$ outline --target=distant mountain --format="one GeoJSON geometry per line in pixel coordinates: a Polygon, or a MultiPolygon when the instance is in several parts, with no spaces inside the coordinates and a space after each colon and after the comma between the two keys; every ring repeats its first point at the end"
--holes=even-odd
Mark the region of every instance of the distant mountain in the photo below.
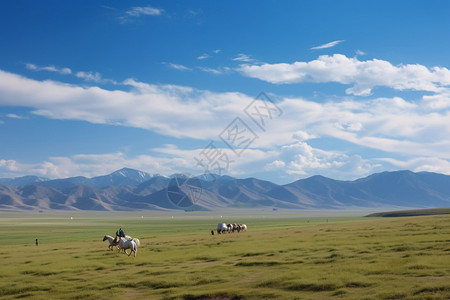
{"type": "MultiPolygon", "coordinates": [[[[200,176],[196,178],[197,195],[192,206],[187,209],[192,210],[212,210],[232,208],[307,209],[331,209],[385,207],[413,208],[450,207],[450,176],[441,174],[425,172],[398,171],[378,173],[353,181],[341,181],[319,176],[315,176],[283,185],[278,185],[271,182],[253,178],[239,179],[228,176],[200,176]]],[[[52,180],[30,176],[12,179],[0,179],[0,209],[26,210],[45,209],[74,210],[101,210],[105,211],[126,210],[162,210],[185,209],[172,203],[173,198],[168,195],[174,191],[168,189],[172,179],[164,176],[150,174],[136,170],[125,168],[107,175],[90,178],[80,177],[52,180]]],[[[181,174],[171,176],[183,183],[187,178],[181,174]]],[[[180,190],[180,197],[186,194],[180,190]]]]}
{"type": "Polygon", "coordinates": [[[19,177],[11,179],[12,178],[0,178],[0,183],[12,186],[21,186],[44,182],[49,180],[50,179],[36,176],[25,176],[23,177],[19,177]]]}
{"type": "Polygon", "coordinates": [[[69,178],[44,181],[40,182],[39,184],[61,190],[73,187],[80,186],[85,186],[97,188],[104,188],[110,186],[133,185],[137,185],[147,181],[151,179],[153,176],[145,172],[127,168],[124,168],[107,175],[90,178],[82,177],[83,176],[69,178]]]}

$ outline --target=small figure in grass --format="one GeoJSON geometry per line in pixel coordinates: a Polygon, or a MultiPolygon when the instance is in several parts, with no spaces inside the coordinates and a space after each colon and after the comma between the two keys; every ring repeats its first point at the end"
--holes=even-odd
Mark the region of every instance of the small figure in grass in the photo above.
{"type": "Polygon", "coordinates": [[[38,240],[37,238],[35,242],[36,246],[38,246],[38,240]]]}

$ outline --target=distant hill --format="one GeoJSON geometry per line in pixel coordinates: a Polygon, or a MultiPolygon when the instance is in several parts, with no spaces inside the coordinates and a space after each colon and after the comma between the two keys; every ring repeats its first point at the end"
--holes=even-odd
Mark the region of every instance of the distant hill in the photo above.
{"type": "Polygon", "coordinates": [[[441,215],[443,215],[450,214],[450,208],[435,208],[431,209],[425,209],[409,210],[405,210],[386,212],[375,213],[365,216],[368,217],[399,217],[420,216],[441,215]]]}
{"type": "Polygon", "coordinates": [[[87,186],[97,188],[103,188],[111,186],[132,185],[137,185],[147,181],[151,179],[153,176],[145,172],[140,171],[127,168],[124,168],[107,175],[90,178],[82,177],[82,176],[63,179],[49,180],[43,181],[38,184],[51,187],[58,189],[63,189],[78,186],[87,186]]]}
{"type": "Polygon", "coordinates": [[[0,178],[0,184],[4,184],[12,186],[21,186],[44,182],[49,180],[49,179],[41,177],[33,176],[23,176],[25,177],[9,178],[0,178]]]}
{"type": "MultiPolygon", "coordinates": [[[[205,177],[200,175],[197,179],[201,186],[198,198],[189,210],[211,210],[235,208],[300,209],[387,208],[431,208],[450,207],[450,176],[441,174],[424,172],[416,173],[409,171],[397,171],[373,174],[367,177],[352,181],[341,181],[319,176],[315,176],[283,185],[253,178],[239,179],[228,176],[205,177]]],[[[72,210],[101,210],[105,211],[126,210],[162,210],[187,209],[175,206],[169,197],[168,185],[172,178],[150,174],[136,170],[125,168],[107,175],[90,178],[78,177],[52,180],[31,176],[12,179],[0,179],[0,209],[26,210],[47,209],[72,210]]]]}

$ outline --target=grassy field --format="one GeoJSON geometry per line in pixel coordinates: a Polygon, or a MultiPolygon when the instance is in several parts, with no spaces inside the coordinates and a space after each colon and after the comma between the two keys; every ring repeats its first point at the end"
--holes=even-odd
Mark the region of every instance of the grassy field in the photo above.
{"type": "Polygon", "coordinates": [[[296,216],[292,214],[266,216],[262,214],[246,215],[207,213],[195,215],[174,215],[144,213],[126,214],[117,219],[118,213],[90,214],[24,214],[0,213],[0,262],[0,299],[27,298],[42,299],[306,299],[450,299],[450,216],[435,216],[392,218],[337,218],[296,216]],[[141,245],[135,258],[107,250],[107,242],[102,242],[103,234],[113,235],[120,225],[130,235],[140,238],[141,245]],[[247,223],[249,232],[211,236],[210,232],[220,220],[247,223]],[[35,238],[39,238],[39,246],[34,245],[35,238]]]}

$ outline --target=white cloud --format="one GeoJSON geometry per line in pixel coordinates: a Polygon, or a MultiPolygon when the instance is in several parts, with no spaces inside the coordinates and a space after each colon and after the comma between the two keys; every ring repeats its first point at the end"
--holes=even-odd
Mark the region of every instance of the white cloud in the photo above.
{"type": "Polygon", "coordinates": [[[198,60],[202,60],[206,59],[210,57],[210,55],[206,53],[203,54],[197,57],[198,60]]]}
{"type": "Polygon", "coordinates": [[[144,15],[158,16],[162,14],[164,10],[156,8],[150,7],[151,6],[146,6],[144,7],[133,7],[126,11],[125,13],[130,16],[137,17],[144,15]]]}
{"type": "MultiPolygon", "coordinates": [[[[367,99],[363,101],[348,98],[320,103],[300,98],[279,98],[276,105],[284,112],[282,116],[267,121],[266,131],[258,131],[258,137],[244,153],[236,162],[230,171],[234,174],[247,174],[253,170],[282,166],[277,161],[285,163],[285,171],[293,176],[309,175],[317,170],[325,175],[333,174],[337,179],[351,175],[349,170],[363,174],[376,167],[381,160],[364,158],[365,151],[371,149],[381,154],[377,157],[401,157],[400,162],[409,161],[417,157],[438,159],[411,166],[418,170],[439,170],[442,162],[450,159],[450,140],[450,107],[445,105],[429,105],[435,101],[446,102],[444,95],[442,99],[426,98],[412,102],[399,97],[367,99]],[[336,144],[349,149],[360,149],[361,157],[335,150],[336,144]],[[312,147],[314,139],[320,139],[321,149],[312,147]]],[[[234,118],[240,117],[257,132],[257,126],[242,111],[254,98],[241,93],[219,93],[182,86],[149,84],[130,79],[115,87],[123,89],[109,90],[96,86],[88,87],[52,81],[38,81],[0,70],[0,106],[11,106],[32,108],[35,114],[55,119],[83,120],[88,122],[142,128],[167,136],[182,138],[192,138],[207,141],[211,140],[220,141],[218,136],[234,118]]],[[[192,163],[192,152],[190,158],[182,148],[177,150],[166,148],[163,152],[178,160],[182,166],[192,163]]],[[[57,162],[48,159],[48,170],[52,169],[57,162]]],[[[396,166],[394,161],[381,161],[396,166]]],[[[51,171],[56,174],[61,171],[51,171]]],[[[227,147],[223,144],[218,147],[227,147]]]]}
{"type": "Polygon", "coordinates": [[[278,170],[284,170],[285,166],[286,166],[285,162],[284,162],[280,160],[275,160],[265,165],[264,169],[269,171],[278,170]]]}
{"type": "Polygon", "coordinates": [[[215,69],[206,67],[198,67],[198,69],[204,72],[210,73],[215,75],[219,75],[223,73],[223,71],[219,69],[215,69]]]}
{"type": "MultiPolygon", "coordinates": [[[[0,70],[0,105],[29,107],[34,109],[34,113],[51,118],[83,120],[93,123],[109,124],[141,128],[152,130],[161,134],[176,137],[188,137],[202,139],[215,138],[235,117],[244,115],[243,110],[254,98],[240,93],[216,93],[209,91],[174,85],[153,85],[129,79],[122,84],[132,90],[108,90],[97,87],[85,87],[50,81],[37,81],[0,70]]],[[[423,155],[450,155],[445,149],[449,144],[448,139],[450,135],[450,113],[446,110],[433,110],[427,101],[412,103],[398,97],[359,101],[349,100],[318,103],[299,98],[283,98],[277,104],[284,113],[282,117],[272,121],[264,137],[255,142],[256,147],[271,147],[296,141],[328,136],[363,146],[385,151],[423,155]]]]}
{"type": "Polygon", "coordinates": [[[402,169],[407,169],[411,170],[415,172],[432,172],[445,174],[450,175],[450,160],[446,159],[443,159],[435,157],[417,157],[411,159],[405,160],[401,160],[390,158],[380,158],[379,161],[387,162],[396,167],[402,169]]]}
{"type": "MultiPolygon", "coordinates": [[[[212,57],[215,56],[208,53],[204,53],[196,58],[199,60],[204,60],[212,57]]],[[[211,53],[216,54],[217,54],[222,51],[220,50],[222,49],[214,49],[216,50],[212,50],[211,53]]]]}
{"type": "Polygon", "coordinates": [[[31,164],[25,164],[12,160],[0,160],[0,175],[7,177],[15,177],[27,175],[34,175],[52,178],[64,178],[74,176],[94,177],[110,173],[124,167],[128,167],[144,171],[153,174],[170,175],[177,172],[183,171],[183,165],[189,165],[183,158],[177,158],[157,157],[144,154],[133,157],[129,157],[125,154],[121,152],[113,152],[115,153],[93,154],[79,154],[67,157],[50,157],[44,161],[31,164]]]}
{"type": "Polygon", "coordinates": [[[314,174],[327,174],[333,178],[347,178],[350,176],[357,177],[366,175],[371,173],[378,165],[364,159],[357,155],[349,156],[343,153],[322,150],[315,148],[304,142],[300,142],[282,147],[282,152],[280,156],[288,157],[285,169],[288,174],[304,176],[314,174]]]}
{"type": "Polygon", "coordinates": [[[162,64],[166,65],[170,68],[181,71],[191,71],[192,69],[183,65],[179,64],[163,62],[162,64]]]}
{"type": "Polygon", "coordinates": [[[232,71],[231,68],[227,67],[212,68],[204,67],[198,67],[198,69],[204,72],[209,73],[216,75],[218,75],[231,72],[232,71]]]}
{"type": "Polygon", "coordinates": [[[40,67],[34,64],[29,63],[25,64],[25,65],[27,69],[35,71],[46,71],[53,72],[65,75],[73,75],[78,78],[82,79],[86,81],[89,81],[97,83],[111,83],[116,84],[118,83],[113,80],[109,79],[104,79],[99,72],[88,72],[80,71],[75,73],[69,68],[59,68],[54,66],[50,66],[40,67]]]}
{"type": "Polygon", "coordinates": [[[100,73],[96,72],[85,72],[81,71],[76,73],[76,77],[83,79],[87,81],[91,81],[96,82],[98,83],[102,81],[102,78],[100,73]]]}
{"type": "Polygon", "coordinates": [[[448,90],[441,93],[432,95],[424,95],[423,97],[424,103],[426,107],[427,108],[431,110],[439,110],[446,109],[450,108],[450,90],[448,90]]]}
{"type": "Polygon", "coordinates": [[[350,58],[340,54],[335,54],[331,56],[324,55],[315,60],[308,62],[295,62],[290,64],[284,63],[273,64],[251,65],[246,64],[240,66],[239,71],[246,76],[277,84],[288,84],[306,82],[322,83],[335,82],[347,85],[354,85],[346,90],[347,94],[360,95],[369,95],[374,87],[379,86],[389,87],[396,90],[411,90],[435,92],[443,92],[443,87],[450,86],[450,70],[444,67],[434,67],[430,69],[422,65],[416,64],[411,64],[394,66],[390,62],[376,59],[371,60],[361,61],[356,58],[350,58]]]}
{"type": "Polygon", "coordinates": [[[235,57],[231,60],[236,61],[252,63],[258,62],[256,61],[258,60],[251,58],[249,55],[241,53],[235,57]]]}
{"type": "Polygon", "coordinates": [[[13,171],[13,172],[18,170],[17,164],[15,160],[6,160],[2,159],[1,161],[0,159],[0,169],[3,169],[7,171],[13,171]]]}
{"type": "Polygon", "coordinates": [[[25,117],[17,115],[18,114],[7,114],[6,117],[16,119],[25,119],[25,117]]]}
{"type": "Polygon", "coordinates": [[[54,65],[48,66],[40,67],[34,64],[28,63],[26,63],[25,66],[28,69],[34,71],[46,71],[58,73],[63,75],[67,75],[72,74],[72,70],[69,68],[61,68],[53,66],[54,65]]]}
{"type": "Polygon", "coordinates": [[[316,46],[309,49],[314,50],[329,48],[333,47],[345,41],[343,40],[335,40],[337,41],[333,41],[319,46],[316,46]]]}
{"type": "Polygon", "coordinates": [[[111,79],[106,79],[101,77],[103,76],[98,72],[88,72],[80,71],[75,74],[76,77],[82,79],[86,81],[97,83],[105,83],[118,84],[117,82],[111,79]]]}
{"type": "Polygon", "coordinates": [[[140,7],[132,7],[126,11],[125,11],[123,15],[119,17],[119,21],[122,23],[128,23],[133,21],[134,20],[143,16],[159,16],[163,14],[165,10],[157,8],[156,8],[149,6],[144,6],[140,7]]]}
{"type": "Polygon", "coordinates": [[[186,87],[171,85],[153,85],[127,79],[123,84],[132,90],[108,90],[97,87],[85,87],[50,81],[41,81],[30,79],[0,70],[0,105],[29,107],[34,108],[33,113],[53,119],[63,119],[82,120],[98,124],[109,124],[141,128],[155,131],[161,134],[178,137],[188,137],[201,139],[215,137],[230,120],[230,115],[236,115],[242,111],[243,103],[250,102],[252,98],[240,93],[215,93],[186,87]]]}
{"type": "Polygon", "coordinates": [[[362,55],[366,55],[366,53],[358,49],[357,51],[356,49],[356,54],[362,56],[362,55]]]}

